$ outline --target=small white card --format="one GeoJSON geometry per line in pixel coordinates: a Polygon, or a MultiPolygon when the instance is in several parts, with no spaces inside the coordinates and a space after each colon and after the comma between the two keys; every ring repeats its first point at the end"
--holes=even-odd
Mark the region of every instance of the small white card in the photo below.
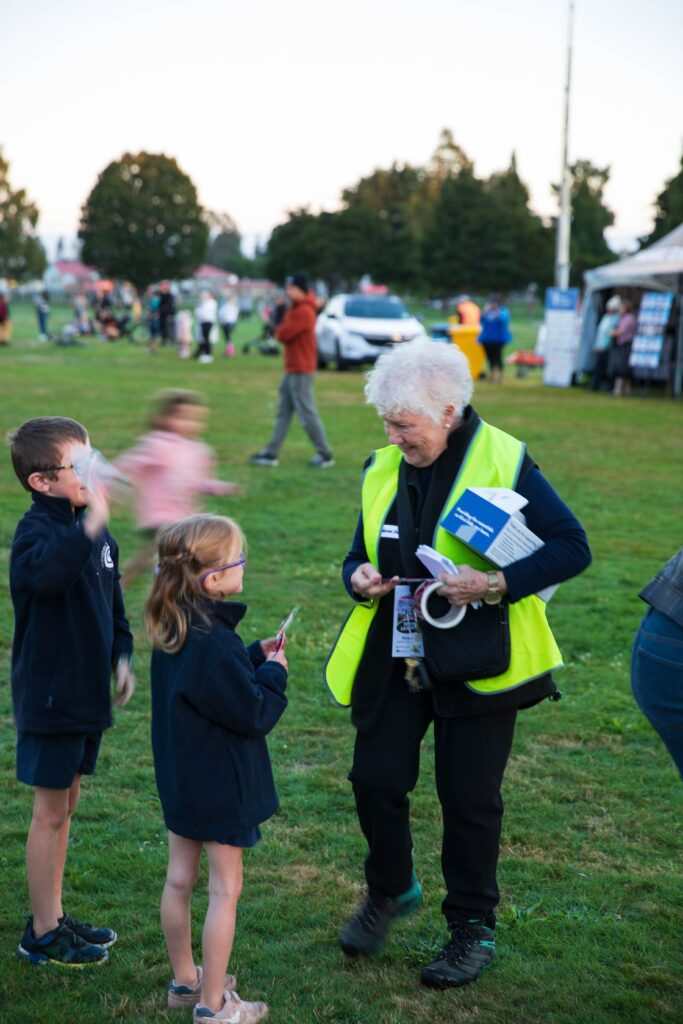
{"type": "Polygon", "coordinates": [[[421,544],[416,550],[416,555],[434,577],[438,578],[441,573],[446,573],[450,575],[458,575],[458,570],[452,561],[446,556],[441,554],[429,545],[421,544]]]}
{"type": "Polygon", "coordinates": [[[392,657],[397,658],[420,658],[424,656],[423,641],[413,604],[413,596],[409,585],[397,585],[394,590],[392,657]]]}
{"type": "Polygon", "coordinates": [[[380,538],[385,538],[399,540],[399,529],[397,524],[385,524],[381,528],[380,538]]]}

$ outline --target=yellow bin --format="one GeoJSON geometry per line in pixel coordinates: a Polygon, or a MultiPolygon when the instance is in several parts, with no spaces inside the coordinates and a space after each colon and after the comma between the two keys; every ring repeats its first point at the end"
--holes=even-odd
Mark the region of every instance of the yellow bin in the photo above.
{"type": "Polygon", "coordinates": [[[478,380],[484,370],[485,354],[483,347],[477,340],[481,330],[480,325],[463,325],[459,323],[457,317],[450,317],[448,331],[452,342],[457,344],[468,360],[473,380],[478,380]]]}

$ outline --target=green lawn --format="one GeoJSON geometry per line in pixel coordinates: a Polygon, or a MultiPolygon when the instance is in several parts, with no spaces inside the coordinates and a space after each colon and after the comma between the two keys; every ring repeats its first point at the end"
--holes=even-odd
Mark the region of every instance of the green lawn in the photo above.
{"type": "MultiPolygon", "coordinates": [[[[244,638],[268,635],[295,601],[303,607],[290,643],[290,707],[269,742],[282,805],[247,858],[232,967],[244,998],[267,998],[274,1024],[402,1024],[408,1022],[499,1024],[643,1024],[683,1020],[683,883],[680,876],[682,788],[672,763],[631,699],[628,676],[631,642],[643,608],[636,593],[681,542],[682,405],[657,397],[616,401],[604,395],[542,388],[539,371],[499,388],[481,382],[474,402],[484,417],[528,442],[529,451],[587,528],[595,563],[584,576],[561,587],[549,615],[568,667],[557,677],[565,698],[522,714],[504,788],[506,811],[499,877],[501,892],[497,959],[475,986],[442,994],[421,988],[418,971],[442,940],[439,809],[432,784],[432,736],[424,742],[422,777],[412,802],[417,870],[426,894],[422,912],[397,926],[384,952],[370,962],[345,962],[335,935],[361,893],[363,848],[347,780],[353,736],[347,713],[333,707],[321,682],[321,665],[348,604],[338,573],[356,522],[362,461],[384,440],[379,419],[363,402],[361,372],[319,374],[316,395],[337,459],[336,469],[315,473],[306,468],[310,445],[297,424],[274,471],[248,467],[245,457],[268,440],[281,362],[254,354],[199,367],[163,350],[155,359],[124,342],[63,349],[37,344],[32,310],[14,304],[15,338],[0,354],[2,431],[33,415],[68,414],[85,422],[95,445],[112,457],[144,430],[149,397],[159,386],[195,386],[206,395],[211,411],[207,439],[217,452],[221,475],[246,486],[243,498],[208,500],[207,507],[236,516],[249,539],[244,638]]],[[[166,859],[164,830],[154,786],[149,738],[148,649],[140,627],[146,581],[140,580],[127,599],[138,646],[138,693],[105,738],[96,778],[87,782],[72,834],[65,888],[69,912],[116,927],[120,937],[106,968],[88,973],[29,968],[13,957],[28,909],[23,858],[32,794],[14,781],[14,747],[9,680],[12,615],[6,587],[1,596],[0,757],[6,783],[0,855],[1,1019],[2,1023],[190,1020],[164,1009],[169,969],[157,920],[166,859]]],[[[6,457],[1,475],[0,547],[5,564],[17,519],[28,504],[6,457]]],[[[125,558],[138,543],[130,511],[117,509],[111,524],[125,558]]],[[[525,348],[533,344],[535,326],[518,312],[514,325],[525,348]]],[[[203,890],[194,903],[197,943],[206,900],[203,890]]],[[[255,321],[238,326],[237,346],[258,332],[255,321]]]]}

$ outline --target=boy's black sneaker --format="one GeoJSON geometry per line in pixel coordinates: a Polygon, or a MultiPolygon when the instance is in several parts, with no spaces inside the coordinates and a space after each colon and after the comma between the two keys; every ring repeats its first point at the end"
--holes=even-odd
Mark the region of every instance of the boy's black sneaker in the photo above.
{"type": "Polygon", "coordinates": [[[117,939],[117,933],[111,929],[104,927],[93,926],[88,922],[81,921],[74,918],[70,915],[66,914],[57,922],[64,925],[86,942],[100,947],[106,949],[114,945],[117,939]]]}
{"type": "Polygon", "coordinates": [[[67,968],[80,968],[102,964],[108,959],[108,951],[100,946],[88,943],[73,932],[63,923],[37,940],[33,932],[32,923],[29,919],[16,955],[34,965],[42,965],[48,963],[67,968]]]}
{"type": "Polygon", "coordinates": [[[482,919],[476,919],[454,926],[451,930],[451,939],[432,963],[421,971],[421,980],[424,985],[439,989],[462,986],[476,980],[482,970],[492,962],[495,954],[495,929],[486,926],[482,919]]]}
{"type": "Polygon", "coordinates": [[[340,934],[340,943],[343,951],[347,956],[369,955],[377,951],[383,943],[391,925],[395,920],[413,913],[420,907],[422,899],[422,888],[416,880],[412,887],[406,892],[396,897],[391,897],[369,893],[358,911],[347,921],[340,934]]]}

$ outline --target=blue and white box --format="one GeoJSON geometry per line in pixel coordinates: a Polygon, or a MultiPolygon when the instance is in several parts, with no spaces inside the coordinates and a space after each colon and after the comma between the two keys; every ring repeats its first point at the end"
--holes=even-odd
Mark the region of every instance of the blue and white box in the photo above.
{"type": "MultiPolygon", "coordinates": [[[[441,526],[463,543],[501,569],[530,555],[542,547],[544,542],[527,527],[521,510],[527,503],[526,499],[514,491],[504,488],[471,488],[465,490],[455,506],[441,522],[441,526]]],[[[539,595],[545,601],[549,600],[557,587],[545,588],[539,595]]]]}

